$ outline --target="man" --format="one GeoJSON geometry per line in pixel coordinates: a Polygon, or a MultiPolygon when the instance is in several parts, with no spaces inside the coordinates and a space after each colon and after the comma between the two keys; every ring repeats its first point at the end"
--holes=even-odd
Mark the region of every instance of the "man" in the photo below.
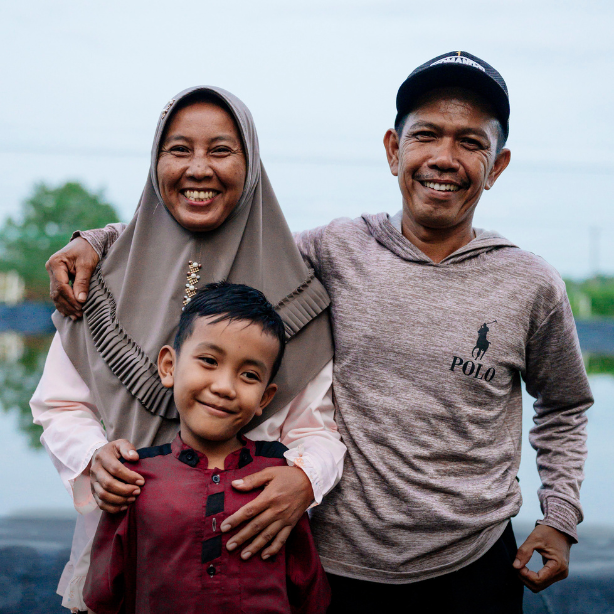
{"type": "MultiPolygon", "coordinates": [[[[498,234],[473,229],[472,218],[483,191],[491,188],[510,162],[510,151],[504,147],[508,132],[509,104],[506,83],[495,69],[469,53],[455,52],[442,55],[417,68],[398,89],[396,128],[388,130],[383,141],[392,174],[398,177],[403,210],[391,219],[387,214],[365,215],[356,220],[340,220],[297,236],[298,247],[329,293],[336,353],[334,383],[338,428],[348,449],[342,481],[312,513],[313,532],[334,593],[330,612],[385,612],[393,610],[479,613],[522,612],[522,582],[536,592],[567,576],[570,545],[577,540],[576,525],[582,518],[579,495],[585,453],[585,411],[593,404],[564,285],[557,273],[539,257],[523,251],[498,234]],[[521,422],[521,377],[536,400],[531,442],[535,448],[542,485],[539,494],[544,516],[519,550],[508,520],[517,514],[522,500],[516,476],[520,460],[521,422]],[[537,574],[525,567],[535,550],[543,556],[544,566],[537,574]]],[[[248,519],[239,513],[234,522],[248,519]]]]}

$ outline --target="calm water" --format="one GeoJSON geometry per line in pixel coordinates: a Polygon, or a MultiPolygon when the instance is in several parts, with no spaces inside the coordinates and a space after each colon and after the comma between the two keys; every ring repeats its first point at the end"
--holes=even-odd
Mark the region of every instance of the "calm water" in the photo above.
{"type": "MultiPolygon", "coordinates": [[[[3,470],[0,474],[0,515],[19,514],[65,515],[73,513],[71,501],[46,453],[38,442],[39,430],[31,424],[31,414],[27,403],[39,379],[50,337],[25,338],[13,333],[5,333],[0,336],[0,460],[3,470]]],[[[589,412],[589,455],[586,465],[586,479],[582,489],[582,497],[587,525],[600,526],[607,525],[614,526],[612,511],[614,507],[614,444],[614,374],[604,373],[590,375],[591,384],[595,398],[595,405],[589,412]]],[[[527,434],[532,425],[532,398],[524,394],[523,445],[522,461],[519,475],[524,501],[518,520],[530,524],[541,517],[536,492],[539,482],[535,464],[535,453],[528,443],[527,434]]]]}

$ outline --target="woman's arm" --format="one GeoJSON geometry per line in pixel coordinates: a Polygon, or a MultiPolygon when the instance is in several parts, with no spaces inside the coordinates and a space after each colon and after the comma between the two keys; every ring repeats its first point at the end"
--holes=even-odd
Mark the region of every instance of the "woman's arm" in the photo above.
{"type": "Polygon", "coordinates": [[[50,296],[59,312],[74,319],[82,317],[82,304],[86,301],[91,276],[98,263],[104,256],[126,227],[125,223],[108,224],[105,228],[86,231],[76,231],[68,245],[61,250],[52,255],[45,265],[50,277],[50,296]],[[68,283],[73,280],[72,286],[68,283]]]}
{"type": "Polygon", "coordinates": [[[321,371],[291,403],[259,426],[246,434],[251,440],[279,440],[290,449],[284,454],[290,466],[297,466],[305,472],[311,483],[313,491],[315,504],[321,503],[323,497],[338,483],[341,478],[346,447],[342,442],[334,420],[334,407],[332,396],[333,361],[331,360],[321,371]]]}
{"type": "Polygon", "coordinates": [[[291,448],[285,455],[292,467],[270,467],[232,484],[237,490],[247,491],[264,486],[264,491],[255,499],[224,521],[220,529],[224,532],[245,522],[250,522],[226,544],[231,551],[252,538],[252,542],[242,550],[241,557],[247,559],[270,543],[262,553],[264,559],[276,554],[286,541],[292,529],[309,506],[332,488],[340,478],[346,449],[340,438],[333,420],[334,408],[332,402],[332,360],[293,402],[278,414],[247,434],[252,439],[274,439],[276,425],[282,413],[282,421],[278,426],[278,438],[291,448]]]}
{"type": "Polygon", "coordinates": [[[129,470],[117,460],[121,454],[125,459],[132,459],[130,452],[135,448],[123,440],[108,443],[100,418],[89,389],[64,351],[59,335],[56,334],[51,345],[40,382],[30,402],[34,422],[44,427],[41,440],[73,501],[77,511],[84,514],[95,508],[97,503],[105,509],[112,507],[109,511],[117,511],[134,497],[138,490],[135,486],[142,477],[138,474],[129,470]],[[90,485],[90,471],[100,476],[104,474],[120,477],[126,484],[114,479],[115,487],[99,501],[98,495],[93,497],[90,485]],[[109,502],[116,505],[106,506],[109,502]]]}

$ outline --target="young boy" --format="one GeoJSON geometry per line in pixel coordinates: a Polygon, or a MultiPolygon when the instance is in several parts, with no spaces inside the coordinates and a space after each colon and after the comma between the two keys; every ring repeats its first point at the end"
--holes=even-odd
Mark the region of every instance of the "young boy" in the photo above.
{"type": "Polygon", "coordinates": [[[173,347],[163,346],[158,356],[158,371],[164,386],[173,388],[174,398],[180,417],[180,432],[172,443],[139,450],[139,461],[133,466],[147,481],[135,503],[121,514],[103,514],[93,545],[91,564],[84,590],[85,603],[97,614],[229,613],[325,613],[329,602],[329,588],[310,532],[307,515],[299,521],[279,555],[266,560],[256,557],[243,561],[238,550],[230,553],[224,546],[236,531],[221,534],[221,523],[259,493],[241,493],[232,488],[231,482],[269,466],[285,465],[283,444],[276,442],[251,442],[238,433],[255,416],[260,414],[273,398],[278,386],[272,382],[283,357],[285,338],[284,323],[261,292],[247,286],[224,283],[206,285],[183,310],[173,347]]]}

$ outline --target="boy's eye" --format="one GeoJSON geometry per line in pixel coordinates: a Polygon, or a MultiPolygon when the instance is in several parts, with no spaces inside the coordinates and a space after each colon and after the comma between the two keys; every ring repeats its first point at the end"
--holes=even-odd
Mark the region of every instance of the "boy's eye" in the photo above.
{"type": "Polygon", "coordinates": [[[217,362],[214,358],[206,356],[203,356],[199,359],[203,362],[208,365],[213,365],[213,366],[217,364],[217,362]]]}
{"type": "Polygon", "coordinates": [[[246,378],[251,380],[254,381],[260,381],[260,375],[254,372],[244,372],[243,374],[246,378]]]}

